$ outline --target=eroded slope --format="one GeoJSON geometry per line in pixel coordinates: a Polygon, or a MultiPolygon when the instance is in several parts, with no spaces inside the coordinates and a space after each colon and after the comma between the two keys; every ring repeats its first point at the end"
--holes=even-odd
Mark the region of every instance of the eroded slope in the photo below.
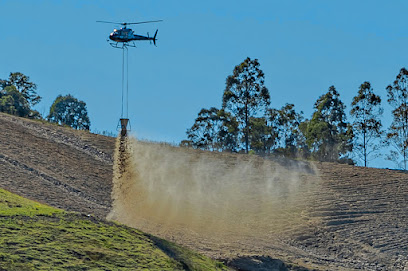
{"type": "Polygon", "coordinates": [[[0,113],[0,187],[23,196],[60,208],[85,213],[91,213],[103,217],[108,213],[111,203],[112,158],[114,146],[114,139],[58,126],[20,118],[0,113]]]}

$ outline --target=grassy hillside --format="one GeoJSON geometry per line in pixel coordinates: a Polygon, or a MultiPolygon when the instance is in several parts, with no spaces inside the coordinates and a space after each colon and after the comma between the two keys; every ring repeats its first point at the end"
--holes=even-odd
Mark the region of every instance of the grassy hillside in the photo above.
{"type": "Polygon", "coordinates": [[[81,215],[77,213],[67,212],[34,202],[0,189],[0,270],[138,270],[144,269],[151,270],[223,270],[227,269],[222,264],[166,241],[143,233],[125,226],[100,220],[92,216],[81,215]]]}

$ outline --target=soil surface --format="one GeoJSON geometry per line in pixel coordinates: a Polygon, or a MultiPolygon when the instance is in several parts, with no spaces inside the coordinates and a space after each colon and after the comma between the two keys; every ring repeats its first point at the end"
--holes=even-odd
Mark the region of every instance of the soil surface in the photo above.
{"type": "Polygon", "coordinates": [[[16,117],[0,113],[0,187],[22,196],[56,207],[71,211],[76,211],[101,217],[105,217],[110,210],[111,202],[111,187],[114,145],[114,138],[91,134],[84,131],[77,131],[64,127],[16,117]]]}
{"type": "MultiPolygon", "coordinates": [[[[216,237],[205,240],[199,239],[193,241],[191,235],[183,240],[183,234],[168,232],[161,236],[196,249],[203,254],[222,259],[237,270],[408,270],[408,175],[402,171],[358,167],[329,163],[314,163],[311,167],[314,171],[304,173],[306,179],[320,179],[313,185],[309,186],[298,200],[299,207],[304,203],[302,214],[303,227],[292,227],[288,225],[287,230],[261,238],[243,238],[238,241],[224,244],[218,242],[216,237]]],[[[0,187],[27,198],[59,208],[97,216],[103,218],[109,213],[112,203],[111,199],[113,156],[116,139],[46,123],[24,119],[0,113],[0,187]]],[[[285,223],[283,219],[275,223],[285,223]]]]}

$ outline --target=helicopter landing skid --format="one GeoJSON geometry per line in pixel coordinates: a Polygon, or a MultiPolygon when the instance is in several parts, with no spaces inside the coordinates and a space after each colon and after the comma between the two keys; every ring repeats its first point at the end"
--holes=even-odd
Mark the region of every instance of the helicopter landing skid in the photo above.
{"type": "Polygon", "coordinates": [[[129,47],[133,47],[136,48],[136,46],[134,42],[112,42],[108,41],[108,42],[111,46],[115,48],[122,49],[129,47]]]}

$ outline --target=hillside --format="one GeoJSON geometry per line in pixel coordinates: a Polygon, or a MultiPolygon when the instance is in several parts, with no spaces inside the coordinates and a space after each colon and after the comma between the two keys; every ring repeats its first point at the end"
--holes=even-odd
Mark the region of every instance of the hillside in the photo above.
{"type": "Polygon", "coordinates": [[[95,215],[99,217],[105,217],[109,211],[111,203],[111,186],[114,144],[115,139],[98,135],[94,135],[83,131],[75,131],[69,128],[16,117],[0,113],[0,164],[1,180],[0,187],[23,196],[61,209],[95,215]]]}
{"type": "MultiPolygon", "coordinates": [[[[314,170],[299,172],[304,187],[293,201],[293,209],[287,209],[277,214],[275,220],[270,222],[273,226],[279,225],[279,229],[263,237],[237,236],[235,241],[222,242],[215,236],[198,236],[194,233],[165,229],[149,224],[142,230],[187,246],[214,258],[222,259],[232,266],[246,270],[269,270],[274,266],[280,266],[281,270],[314,270],[403,270],[408,268],[408,176],[405,172],[381,169],[365,168],[329,163],[313,163],[307,167],[314,170]]],[[[0,187],[17,194],[61,209],[94,215],[98,218],[104,218],[111,210],[112,173],[115,139],[21,118],[0,114],[0,187]]],[[[293,162],[276,160],[270,163],[280,164],[289,171],[296,171],[299,167],[292,167],[293,162]]]]}
{"type": "Polygon", "coordinates": [[[0,270],[137,270],[227,270],[222,264],[168,242],[122,225],[107,222],[94,217],[71,212],[67,212],[40,204],[15,195],[0,188],[0,270]]]}

